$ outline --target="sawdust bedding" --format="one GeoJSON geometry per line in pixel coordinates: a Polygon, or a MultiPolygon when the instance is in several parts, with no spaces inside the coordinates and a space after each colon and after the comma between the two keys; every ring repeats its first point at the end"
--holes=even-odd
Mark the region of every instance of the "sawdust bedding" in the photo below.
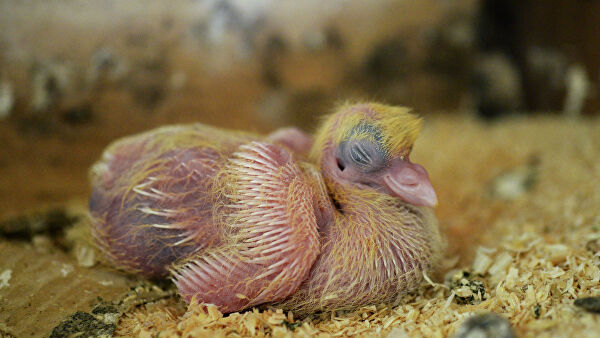
{"type": "Polygon", "coordinates": [[[123,315],[118,323],[115,336],[167,337],[174,336],[346,336],[350,335],[399,337],[412,336],[442,337],[454,335],[467,318],[480,313],[493,312],[507,319],[518,336],[596,336],[600,329],[600,315],[588,312],[573,304],[577,298],[600,295],[600,119],[566,120],[560,117],[515,118],[488,125],[460,117],[431,117],[415,148],[413,159],[427,168],[439,195],[440,205],[436,211],[442,229],[447,236],[448,250],[438,276],[431,276],[417,289],[407,294],[400,306],[368,306],[352,312],[322,313],[300,319],[276,309],[256,310],[223,315],[211,306],[186,306],[180,299],[173,297],[139,307],[123,315]]]}

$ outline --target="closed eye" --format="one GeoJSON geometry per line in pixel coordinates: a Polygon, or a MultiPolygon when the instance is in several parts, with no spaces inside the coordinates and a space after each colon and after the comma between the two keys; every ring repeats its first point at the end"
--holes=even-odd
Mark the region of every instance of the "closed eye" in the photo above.
{"type": "Polygon", "coordinates": [[[385,165],[386,161],[385,153],[381,150],[379,146],[367,140],[351,140],[342,142],[337,150],[336,157],[338,161],[338,168],[342,171],[349,168],[353,169],[352,172],[356,170],[363,173],[370,172],[381,169],[385,165]]]}
{"type": "Polygon", "coordinates": [[[357,163],[365,166],[371,164],[372,160],[371,156],[368,153],[361,145],[362,144],[355,144],[351,147],[350,152],[350,154],[353,161],[357,163]]]}

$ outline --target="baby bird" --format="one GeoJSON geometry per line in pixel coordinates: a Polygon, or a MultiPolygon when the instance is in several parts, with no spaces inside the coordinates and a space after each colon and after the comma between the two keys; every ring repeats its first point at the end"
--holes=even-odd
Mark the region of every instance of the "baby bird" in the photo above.
{"type": "Polygon", "coordinates": [[[411,149],[421,127],[421,120],[404,108],[368,103],[341,106],[325,120],[312,139],[296,129],[285,129],[266,137],[245,133],[227,131],[198,124],[165,127],[119,140],[111,145],[90,171],[93,190],[90,200],[93,235],[108,261],[118,268],[150,277],[170,275],[184,300],[214,304],[225,314],[265,303],[302,314],[322,310],[352,309],[363,305],[384,303],[397,304],[403,294],[420,283],[424,272],[433,268],[439,256],[442,241],[431,208],[438,202],[425,169],[409,160],[411,149]]]}

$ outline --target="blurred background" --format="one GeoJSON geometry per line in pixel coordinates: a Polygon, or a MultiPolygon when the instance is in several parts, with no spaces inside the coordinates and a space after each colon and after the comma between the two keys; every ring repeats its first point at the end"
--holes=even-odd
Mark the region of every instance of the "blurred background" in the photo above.
{"type": "Polygon", "coordinates": [[[506,115],[548,114],[569,116],[596,115],[600,110],[600,1],[588,0],[485,0],[283,1],[267,0],[77,1],[73,0],[23,1],[1,0],[0,7],[0,217],[6,218],[41,206],[88,195],[87,170],[108,143],[121,136],[170,123],[201,122],[224,127],[263,132],[291,124],[310,130],[321,115],[330,112],[335,103],[346,100],[372,100],[411,106],[429,119],[442,114],[458,114],[495,124],[506,115]]]}

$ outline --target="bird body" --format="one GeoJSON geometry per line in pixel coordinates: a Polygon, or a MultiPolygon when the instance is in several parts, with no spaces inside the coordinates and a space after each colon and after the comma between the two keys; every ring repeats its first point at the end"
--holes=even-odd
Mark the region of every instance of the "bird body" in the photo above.
{"type": "Polygon", "coordinates": [[[372,104],[342,106],[323,123],[314,140],[292,128],[266,137],[247,133],[231,132],[198,124],[165,127],[120,140],[108,147],[102,159],[90,169],[93,190],[90,202],[94,237],[110,263],[118,268],[150,277],[171,275],[184,300],[216,304],[222,312],[231,312],[262,304],[271,304],[300,314],[321,310],[348,309],[367,304],[397,303],[401,295],[419,283],[423,272],[433,267],[439,254],[441,239],[430,206],[436,203],[434,194],[423,168],[409,162],[408,157],[420,125],[419,120],[404,109],[372,104]]]}
{"type": "Polygon", "coordinates": [[[342,205],[350,205],[361,206],[351,211],[347,211],[342,215],[336,214],[335,220],[320,229],[321,253],[313,265],[308,277],[295,293],[282,302],[275,305],[299,313],[306,313],[324,309],[347,310],[370,304],[397,304],[402,296],[421,282],[423,273],[431,269],[439,255],[439,247],[432,247],[432,243],[441,243],[436,221],[430,209],[403,204],[395,198],[356,191],[352,198],[338,202],[342,205]]]}

